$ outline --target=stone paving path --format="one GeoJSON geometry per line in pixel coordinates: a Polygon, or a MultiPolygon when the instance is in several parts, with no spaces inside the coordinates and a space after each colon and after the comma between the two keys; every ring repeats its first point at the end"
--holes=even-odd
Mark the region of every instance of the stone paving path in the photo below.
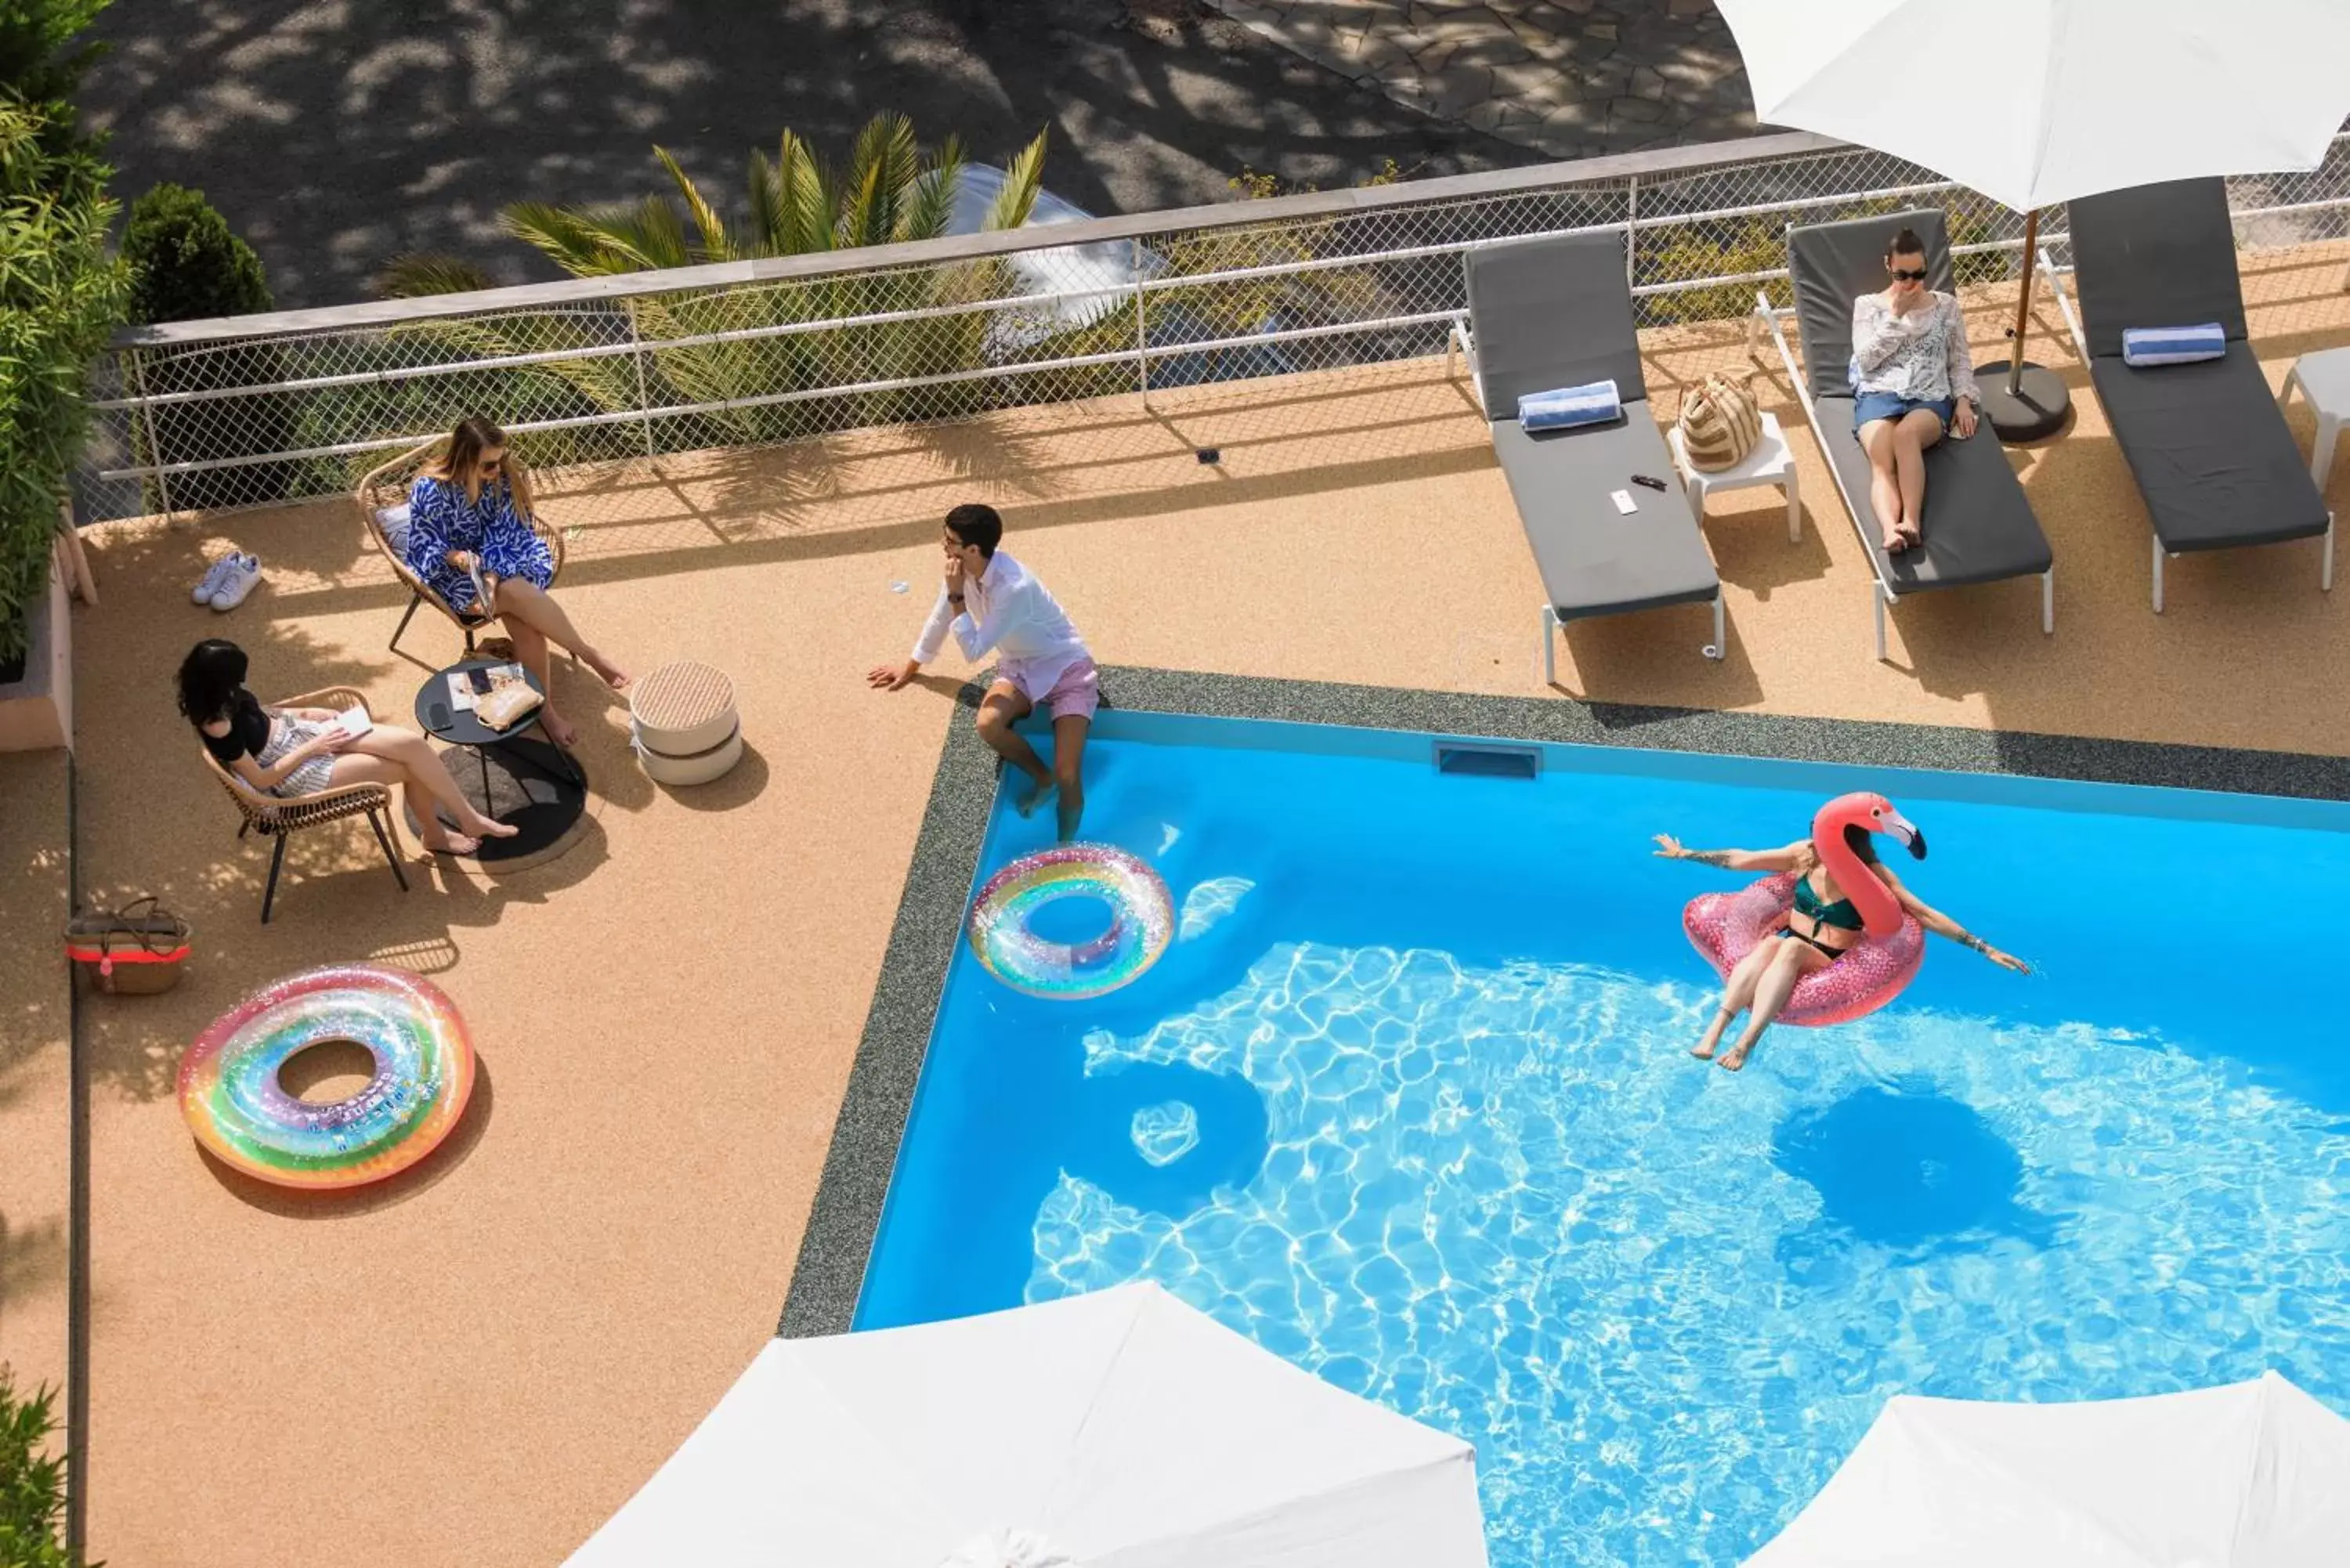
{"type": "Polygon", "coordinates": [[[1561,159],[1628,151],[1643,146],[1729,139],[1755,131],[1752,102],[1734,41],[1709,0],[1206,0],[1223,14],[1320,65],[1413,108],[1561,159]]]}

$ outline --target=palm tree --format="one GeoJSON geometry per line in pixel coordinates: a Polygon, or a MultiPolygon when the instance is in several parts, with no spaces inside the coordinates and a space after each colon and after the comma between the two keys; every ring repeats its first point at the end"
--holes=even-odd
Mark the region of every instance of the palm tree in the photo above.
{"type": "MultiPolygon", "coordinates": [[[[863,128],[844,168],[828,167],[806,140],[785,130],[774,161],[755,150],[748,161],[746,211],[732,224],[664,148],[653,152],[676,189],[633,203],[573,208],[524,202],[504,210],[501,225],[574,275],[585,277],[818,253],[936,238],[947,230],[966,155],[953,136],[925,154],[907,117],[885,113],[863,128]]],[[[656,351],[650,360],[676,403],[710,403],[797,389],[904,379],[980,364],[988,313],[948,311],[921,319],[749,337],[656,351]]],[[[1009,282],[1001,264],[987,260],[950,265],[851,274],[633,298],[629,306],[639,337],[656,342],[953,306],[994,297],[1009,282]]],[[[449,292],[486,282],[479,269],[444,255],[415,254],[395,260],[376,281],[387,298],[449,292]]],[[[1010,161],[1007,179],[983,222],[984,230],[1014,229],[1027,222],[1038,192],[1047,137],[1042,132],[1010,161]]],[[[631,407],[636,391],[625,361],[607,359],[549,367],[601,408],[631,407]]],[[[806,427],[785,408],[727,409],[720,416],[739,438],[769,439],[806,427]]],[[[861,399],[851,423],[886,422],[920,407],[898,393],[861,399]]],[[[497,323],[458,323],[419,327],[445,338],[461,330],[469,348],[493,353],[497,323]]]]}

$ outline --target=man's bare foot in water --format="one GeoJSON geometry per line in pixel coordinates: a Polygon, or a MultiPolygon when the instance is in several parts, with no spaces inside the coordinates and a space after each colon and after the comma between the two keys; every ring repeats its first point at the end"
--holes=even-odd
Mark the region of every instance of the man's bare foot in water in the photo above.
{"type": "Polygon", "coordinates": [[[1726,1054],[1720,1058],[1719,1064],[1727,1071],[1736,1072],[1741,1070],[1745,1064],[1753,1047],[1753,1041],[1742,1041],[1726,1054]]]}
{"type": "Polygon", "coordinates": [[[1718,1009],[1713,1020],[1697,1046],[1693,1047],[1690,1054],[1700,1060],[1712,1060],[1720,1043],[1721,1037],[1735,1015],[1727,1009],[1718,1009]]]}
{"type": "Polygon", "coordinates": [[[1056,784],[1051,778],[1039,782],[1032,781],[1015,798],[1014,805],[1017,815],[1024,818],[1031,816],[1038,807],[1056,793],[1056,784]]]}

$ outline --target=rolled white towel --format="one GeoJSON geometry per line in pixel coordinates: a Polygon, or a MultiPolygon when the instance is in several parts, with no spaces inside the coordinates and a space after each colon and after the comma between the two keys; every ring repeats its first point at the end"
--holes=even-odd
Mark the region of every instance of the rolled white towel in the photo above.
{"type": "Polygon", "coordinates": [[[2226,337],[2221,324],[2215,322],[2188,326],[2155,328],[2140,327],[2126,328],[2123,334],[2123,358],[2129,366],[2146,368],[2222,358],[2226,352],[2226,337]]]}
{"type": "Polygon", "coordinates": [[[1621,417],[1621,405],[1617,382],[1609,379],[1581,386],[1526,394],[1518,401],[1518,417],[1522,429],[1535,431],[1610,422],[1621,417]]]}

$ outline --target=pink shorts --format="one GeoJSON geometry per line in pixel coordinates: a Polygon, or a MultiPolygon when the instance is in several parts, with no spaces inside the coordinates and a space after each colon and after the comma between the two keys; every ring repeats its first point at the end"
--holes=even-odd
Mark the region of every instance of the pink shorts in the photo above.
{"type": "Polygon", "coordinates": [[[1033,690],[1024,670],[1014,667],[1002,672],[1003,678],[1010,680],[1028,698],[1034,707],[1045,711],[1052,718],[1071,717],[1093,718],[1099,705],[1098,670],[1091,657],[1082,658],[1066,667],[1050,691],[1040,695],[1033,690]]]}

